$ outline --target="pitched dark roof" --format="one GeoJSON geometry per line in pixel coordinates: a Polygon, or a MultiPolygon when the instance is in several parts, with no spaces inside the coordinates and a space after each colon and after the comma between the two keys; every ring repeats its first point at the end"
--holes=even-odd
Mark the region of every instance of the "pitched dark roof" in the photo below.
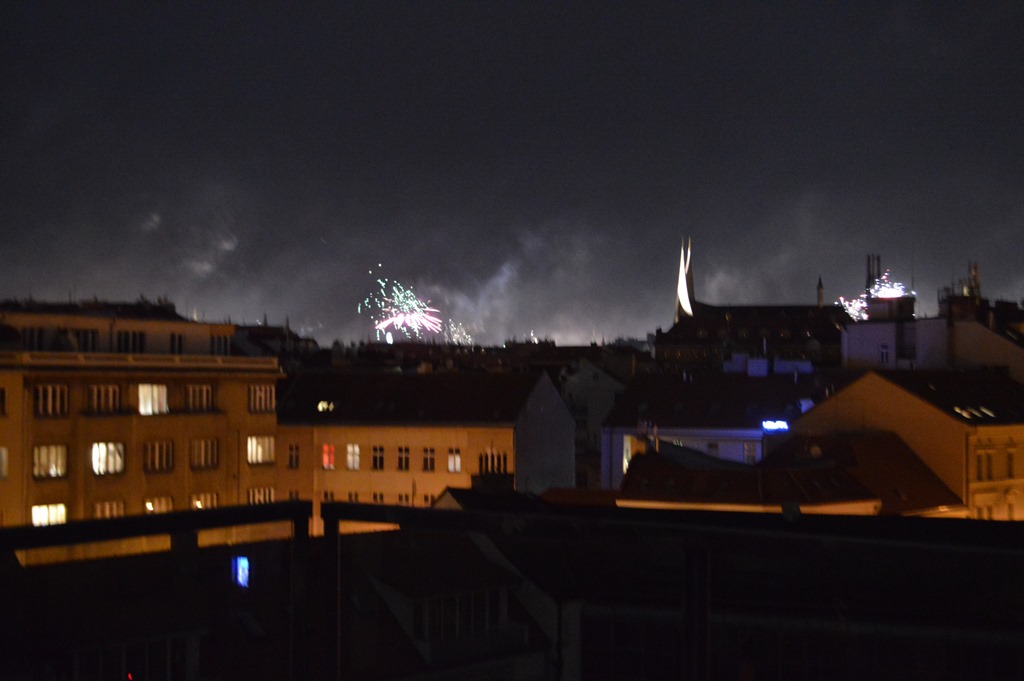
{"type": "Polygon", "coordinates": [[[751,467],[747,470],[729,470],[691,469],[660,454],[644,454],[633,457],[620,489],[623,499],[688,503],[744,505],[754,506],[811,505],[874,500],[877,496],[837,466],[811,468],[775,468],[751,467]]]}
{"type": "Polygon", "coordinates": [[[809,399],[816,403],[824,398],[826,391],[833,391],[850,381],[851,375],[843,372],[798,375],[795,381],[793,375],[775,375],[763,377],[708,372],[684,377],[669,375],[640,375],[634,378],[619,397],[605,421],[605,426],[634,426],[642,419],[662,427],[759,428],[763,420],[791,420],[802,414],[800,399],[809,399]]]}
{"type": "Polygon", "coordinates": [[[541,512],[546,509],[546,505],[533,496],[510,490],[504,491],[489,491],[452,487],[448,487],[442,496],[447,495],[463,510],[502,512],[541,512]]]}
{"type": "Polygon", "coordinates": [[[416,375],[384,374],[343,374],[338,372],[309,370],[296,376],[279,401],[278,416],[282,424],[381,423],[512,423],[517,419],[538,382],[548,379],[539,374],[507,374],[461,373],[416,375]]]}
{"type": "Polygon", "coordinates": [[[888,432],[841,434],[822,436],[794,436],[774,450],[761,465],[766,468],[839,467],[882,502],[881,515],[905,515],[935,510],[941,507],[962,508],[964,504],[896,434],[888,432]]]}
{"type": "Polygon", "coordinates": [[[912,371],[875,371],[885,380],[907,391],[960,421],[974,425],[1016,424],[1024,422],[1024,386],[1003,373],[983,370],[965,371],[912,371]]]}

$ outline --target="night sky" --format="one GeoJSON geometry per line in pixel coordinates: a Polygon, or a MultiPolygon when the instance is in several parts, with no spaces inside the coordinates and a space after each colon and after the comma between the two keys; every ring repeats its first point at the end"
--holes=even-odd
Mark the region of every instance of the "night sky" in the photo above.
{"type": "Polygon", "coordinates": [[[486,344],[534,334],[564,344],[638,337],[671,325],[680,243],[692,236],[696,298],[709,303],[813,303],[819,273],[829,301],[862,290],[868,252],[919,293],[919,311],[935,315],[937,289],[966,276],[968,260],[979,261],[984,295],[1018,301],[1024,297],[1024,3],[364,2],[327,3],[183,2],[24,2],[0,1],[0,299],[170,298],[182,313],[211,321],[285,321],[325,342],[367,339],[372,323],[356,311],[381,274],[397,279],[486,344]]]}

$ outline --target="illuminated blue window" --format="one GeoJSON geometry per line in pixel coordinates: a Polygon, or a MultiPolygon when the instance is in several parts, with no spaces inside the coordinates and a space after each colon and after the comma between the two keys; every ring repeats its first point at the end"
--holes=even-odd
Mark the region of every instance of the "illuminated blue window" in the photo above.
{"type": "Polygon", "coordinates": [[[762,428],[766,431],[788,431],[789,427],[788,422],[781,420],[766,420],[762,422],[762,428]]]}
{"type": "Polygon", "coordinates": [[[234,582],[239,586],[243,588],[249,588],[249,582],[250,570],[249,559],[245,556],[237,556],[232,559],[232,577],[234,582]]]}

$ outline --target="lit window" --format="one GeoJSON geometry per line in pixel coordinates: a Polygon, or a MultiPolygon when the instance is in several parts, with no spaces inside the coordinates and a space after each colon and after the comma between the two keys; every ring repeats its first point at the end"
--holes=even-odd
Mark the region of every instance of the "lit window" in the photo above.
{"type": "Polygon", "coordinates": [[[435,451],[433,447],[423,448],[423,471],[428,472],[433,472],[435,469],[435,451]]]}
{"type": "Polygon", "coordinates": [[[61,478],[67,475],[67,449],[65,445],[42,445],[33,448],[33,477],[38,478],[61,478]]]}
{"type": "Polygon", "coordinates": [[[288,468],[293,469],[299,468],[299,463],[300,449],[298,444],[290,444],[288,447],[288,468]]]}
{"type": "Polygon", "coordinates": [[[6,479],[8,476],[9,456],[7,447],[0,447],[0,479],[6,479]]]}
{"type": "Polygon", "coordinates": [[[251,413],[270,413],[275,411],[275,390],[273,385],[250,385],[248,388],[248,408],[251,413]]]}
{"type": "Polygon", "coordinates": [[[162,384],[139,384],[138,389],[138,400],[139,414],[146,415],[164,414],[168,413],[167,386],[162,384]]]}
{"type": "Polygon", "coordinates": [[[34,386],[34,415],[43,417],[66,416],[68,412],[68,386],[52,384],[34,386]]]}
{"type": "Polygon", "coordinates": [[[236,585],[243,588],[249,588],[250,572],[250,565],[248,557],[242,556],[237,556],[232,559],[232,570],[233,580],[236,585]]]}
{"type": "Polygon", "coordinates": [[[124,516],[125,510],[125,502],[122,500],[110,500],[95,503],[94,508],[94,517],[98,519],[114,518],[124,516]]]}
{"type": "Polygon", "coordinates": [[[332,444],[324,443],[322,446],[322,465],[325,470],[334,470],[336,467],[335,452],[335,446],[332,444]]]}
{"type": "Polygon", "coordinates": [[[247,460],[249,464],[269,464],[274,462],[274,436],[249,436],[247,440],[247,460]]]}
{"type": "Polygon", "coordinates": [[[408,446],[399,446],[398,451],[397,468],[400,470],[408,471],[410,467],[410,451],[408,446]]]}
{"type": "Polygon", "coordinates": [[[360,466],[360,449],[358,444],[350,444],[347,445],[347,461],[346,463],[348,470],[359,470],[360,466]]]}
{"type": "Polygon", "coordinates": [[[120,390],[118,385],[91,385],[89,388],[89,411],[96,413],[117,413],[120,409],[120,390]]]}
{"type": "Polygon", "coordinates": [[[174,454],[173,441],[169,440],[162,440],[160,441],[152,441],[144,443],[143,448],[143,463],[145,472],[150,473],[159,473],[172,471],[174,464],[174,454]]]}
{"type": "Polygon", "coordinates": [[[213,411],[214,407],[213,396],[213,386],[209,384],[191,384],[186,386],[186,393],[187,409],[192,412],[206,412],[213,411]]]}
{"type": "Polygon", "coordinates": [[[214,438],[206,438],[204,439],[195,439],[190,442],[190,464],[191,468],[196,470],[207,469],[216,469],[219,465],[219,441],[214,438]]]}
{"type": "Polygon", "coordinates": [[[104,475],[120,473],[124,472],[124,444],[111,442],[94,442],[91,447],[91,459],[93,472],[97,475],[104,475]]]}
{"type": "Polygon", "coordinates": [[[459,448],[450,448],[448,454],[448,472],[453,473],[457,473],[461,472],[461,453],[459,448]]]}
{"type": "Polygon", "coordinates": [[[267,487],[261,487],[249,488],[247,492],[247,501],[251,505],[274,503],[274,488],[269,486],[267,487]]]}
{"type": "Polygon", "coordinates": [[[32,522],[33,526],[46,526],[66,523],[67,517],[65,504],[61,503],[36,505],[31,507],[32,522]]]}
{"type": "Polygon", "coordinates": [[[167,513],[173,511],[173,499],[169,496],[157,496],[144,499],[144,510],[146,514],[152,514],[167,513]]]}
{"type": "Polygon", "coordinates": [[[216,508],[218,505],[218,492],[205,492],[191,495],[190,500],[190,505],[192,509],[199,510],[216,508]]]}

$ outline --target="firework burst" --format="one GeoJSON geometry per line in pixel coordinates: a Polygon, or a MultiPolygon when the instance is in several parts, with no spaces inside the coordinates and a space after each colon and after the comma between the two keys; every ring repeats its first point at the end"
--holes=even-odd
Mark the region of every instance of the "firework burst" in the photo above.
{"type": "Polygon", "coordinates": [[[421,339],[424,333],[437,333],[441,331],[444,323],[438,315],[439,311],[417,297],[412,290],[399,282],[383,277],[377,278],[378,290],[364,299],[357,309],[360,314],[365,312],[372,317],[377,340],[385,339],[390,342],[393,332],[403,333],[407,338],[421,339]]]}

